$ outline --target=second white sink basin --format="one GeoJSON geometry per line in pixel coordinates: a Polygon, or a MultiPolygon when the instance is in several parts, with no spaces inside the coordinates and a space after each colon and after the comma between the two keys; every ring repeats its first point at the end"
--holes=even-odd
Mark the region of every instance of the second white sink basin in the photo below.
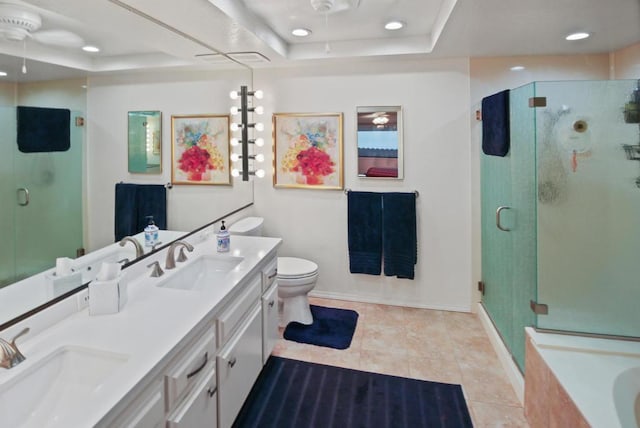
{"type": "Polygon", "coordinates": [[[205,287],[215,285],[216,281],[222,280],[227,274],[235,269],[243,261],[243,257],[214,255],[203,256],[195,260],[188,265],[182,266],[178,265],[176,274],[158,284],[159,287],[198,291],[204,289],[205,287]]]}
{"type": "Polygon", "coordinates": [[[91,405],[92,400],[98,399],[103,382],[109,378],[110,374],[129,359],[126,355],[74,346],[64,346],[36,361],[30,360],[28,356],[25,361],[11,370],[23,370],[0,386],[0,410],[1,420],[0,425],[10,427],[55,427],[69,426],[77,406],[91,405]]]}

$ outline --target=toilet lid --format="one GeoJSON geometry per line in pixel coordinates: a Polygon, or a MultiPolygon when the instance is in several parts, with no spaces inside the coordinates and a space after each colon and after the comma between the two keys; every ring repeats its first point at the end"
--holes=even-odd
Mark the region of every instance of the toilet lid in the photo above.
{"type": "Polygon", "coordinates": [[[280,278],[295,278],[303,276],[308,276],[316,274],[319,266],[315,263],[305,259],[290,257],[278,257],[277,262],[277,276],[280,278]]]}

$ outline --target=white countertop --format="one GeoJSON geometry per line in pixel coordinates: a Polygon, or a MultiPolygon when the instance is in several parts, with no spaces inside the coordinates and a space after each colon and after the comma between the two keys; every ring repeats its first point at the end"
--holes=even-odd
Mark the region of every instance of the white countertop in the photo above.
{"type": "MultiPolygon", "coordinates": [[[[0,370],[0,389],[3,384],[60,347],[76,346],[113,352],[129,357],[101,386],[96,398],[86,403],[78,403],[72,411],[62,414],[48,426],[94,426],[139,384],[148,378],[159,375],[152,370],[166,358],[178,350],[177,346],[206,319],[212,315],[229,294],[243,279],[259,271],[258,267],[264,259],[273,255],[282,241],[278,238],[232,236],[230,253],[216,253],[215,240],[211,239],[195,245],[193,253],[187,253],[189,260],[183,263],[177,263],[177,269],[167,270],[161,278],[151,278],[146,267],[143,274],[135,278],[128,278],[128,301],[120,313],[108,315],[90,316],[86,308],[66,318],[34,336],[26,336],[18,340],[19,348],[28,359],[10,370],[0,370]],[[215,286],[199,291],[180,290],[156,286],[202,255],[223,254],[245,258],[240,264],[225,276],[225,280],[215,286]]],[[[158,259],[164,269],[165,250],[141,262],[146,265],[158,259]]]]}

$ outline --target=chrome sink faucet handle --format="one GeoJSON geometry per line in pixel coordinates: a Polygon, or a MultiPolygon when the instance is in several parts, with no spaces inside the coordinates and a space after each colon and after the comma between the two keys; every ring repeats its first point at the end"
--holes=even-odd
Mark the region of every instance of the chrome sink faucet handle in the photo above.
{"type": "Polygon", "coordinates": [[[15,342],[18,338],[27,333],[31,330],[29,328],[25,328],[20,332],[9,342],[6,341],[0,338],[0,350],[2,353],[0,360],[0,367],[7,369],[9,369],[17,365],[26,359],[23,354],[19,351],[15,342]]]}
{"type": "Polygon", "coordinates": [[[153,268],[151,275],[151,277],[158,277],[163,276],[164,272],[161,267],[159,261],[156,261],[146,266],[149,268],[153,268]]]}
{"type": "Polygon", "coordinates": [[[135,247],[136,253],[136,259],[144,254],[144,250],[138,240],[130,236],[127,236],[123,238],[122,239],[119,243],[120,246],[123,247],[125,246],[127,242],[131,242],[135,247]]]}
{"type": "MultiPolygon", "coordinates": [[[[190,244],[188,242],[179,240],[172,243],[168,250],[165,265],[165,269],[174,269],[176,266],[175,252],[178,247],[182,246],[188,250],[189,252],[193,252],[194,247],[190,244]]],[[[185,261],[187,256],[183,253],[179,256],[178,261],[185,261]]]]}

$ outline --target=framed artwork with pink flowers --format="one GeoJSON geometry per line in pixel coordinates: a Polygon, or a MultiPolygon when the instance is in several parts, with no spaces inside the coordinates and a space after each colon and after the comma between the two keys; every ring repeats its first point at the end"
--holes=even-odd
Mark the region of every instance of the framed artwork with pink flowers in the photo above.
{"type": "Polygon", "coordinates": [[[343,113],[274,113],[273,118],[274,154],[275,163],[274,180],[274,187],[292,187],[314,189],[343,189],[343,113]]]}
{"type": "Polygon", "coordinates": [[[172,120],[172,184],[231,185],[230,162],[230,141],[229,132],[230,120],[229,115],[173,115],[172,120]]]}

